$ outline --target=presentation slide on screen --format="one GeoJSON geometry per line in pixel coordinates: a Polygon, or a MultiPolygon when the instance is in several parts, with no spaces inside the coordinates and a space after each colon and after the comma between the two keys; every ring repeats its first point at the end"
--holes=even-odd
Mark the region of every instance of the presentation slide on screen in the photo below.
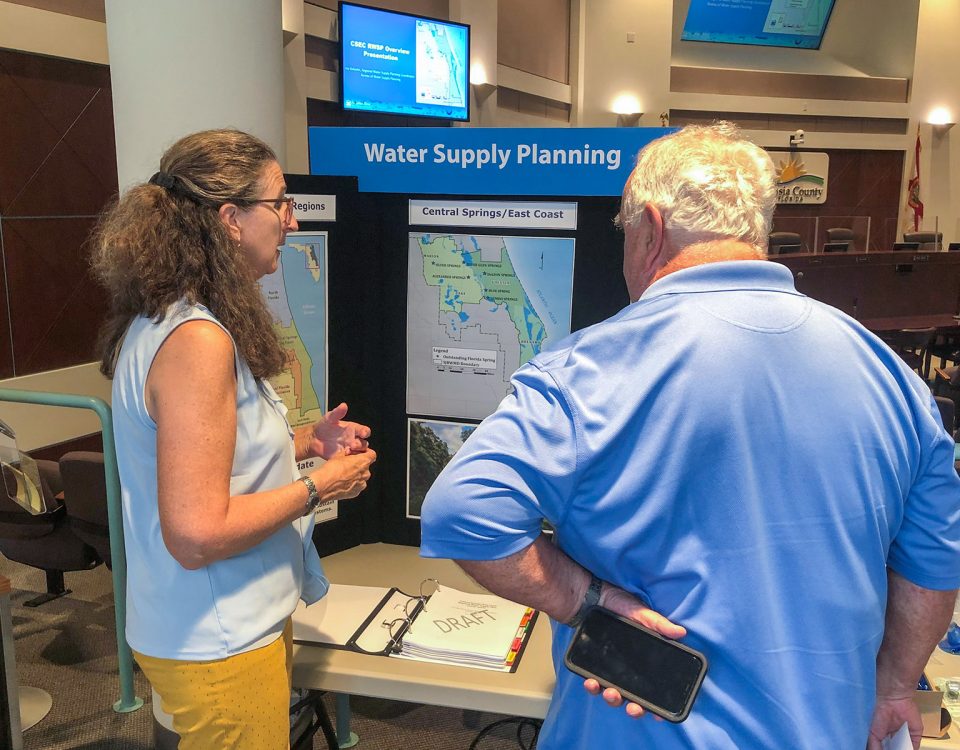
{"type": "Polygon", "coordinates": [[[346,109],[464,120],[468,119],[468,75],[469,61],[468,26],[344,4],[342,8],[342,99],[346,109]]]}
{"type": "Polygon", "coordinates": [[[682,40],[789,47],[811,49],[818,49],[835,0],[691,0],[682,35],[682,40]]]}

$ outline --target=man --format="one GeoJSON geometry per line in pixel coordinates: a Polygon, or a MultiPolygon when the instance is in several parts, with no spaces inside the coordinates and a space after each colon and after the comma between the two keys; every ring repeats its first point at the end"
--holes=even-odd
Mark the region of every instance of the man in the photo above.
{"type": "Polygon", "coordinates": [[[741,138],[730,125],[683,129],[643,149],[623,194],[624,273],[632,303],[613,318],[576,333],[516,372],[515,391],[471,436],[436,482],[424,502],[422,555],[453,558],[482,585],[503,596],[539,608],[553,619],[557,685],[540,740],[540,748],[739,748],[865,748],[875,748],[906,721],[918,746],[921,722],[910,697],[930,651],[948,626],[960,573],[960,479],[953,470],[952,447],[927,388],[884,344],[842,313],[797,293],[787,267],[763,260],[775,199],[774,170],[765,152],[741,138]],[[706,653],[710,664],[702,692],[684,724],[655,721],[611,690],[583,681],[561,665],[574,623],[599,594],[599,603],[706,653]],[[556,528],[554,545],[540,533],[543,517],[556,528]]]}

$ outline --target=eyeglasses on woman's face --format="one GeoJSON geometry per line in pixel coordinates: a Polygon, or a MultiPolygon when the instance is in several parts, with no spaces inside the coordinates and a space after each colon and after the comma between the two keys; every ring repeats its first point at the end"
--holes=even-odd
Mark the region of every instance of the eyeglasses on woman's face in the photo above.
{"type": "Polygon", "coordinates": [[[290,196],[285,195],[277,198],[257,199],[247,202],[257,204],[263,204],[268,206],[277,213],[284,225],[290,224],[293,218],[293,208],[294,198],[290,196]]]}

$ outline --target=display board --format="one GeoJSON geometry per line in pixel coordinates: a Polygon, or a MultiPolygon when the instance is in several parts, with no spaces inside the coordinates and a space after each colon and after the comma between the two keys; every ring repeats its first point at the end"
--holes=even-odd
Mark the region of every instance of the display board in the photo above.
{"type": "MultiPolygon", "coordinates": [[[[337,194],[336,221],[328,225],[301,222],[301,231],[327,231],[326,238],[311,241],[327,251],[328,408],[346,400],[352,417],[373,427],[372,447],[379,453],[370,485],[358,501],[341,501],[337,520],[319,524],[315,536],[321,554],[372,541],[414,545],[420,544],[420,507],[428,487],[481,420],[510,392],[510,377],[517,368],[573,332],[614,315],[629,301],[622,275],[622,234],[612,222],[619,209],[622,180],[600,163],[581,164],[595,176],[581,182],[602,195],[538,194],[517,182],[514,193],[479,193],[477,181],[462,173],[460,181],[407,173],[411,185],[444,185],[442,192],[363,192],[363,181],[384,165],[368,162],[355,165],[362,191],[337,194]]],[[[311,133],[311,164],[331,166],[334,160],[317,157],[318,133],[323,136],[323,155],[344,151],[342,144],[328,142],[330,137],[391,142],[399,149],[398,137],[431,149],[426,131],[447,137],[450,131],[426,128],[387,133],[318,129],[311,133]]],[[[633,134],[590,132],[589,139],[628,172],[637,150],[664,130],[634,129],[633,134]]],[[[477,147],[481,137],[516,155],[518,144],[500,130],[484,129],[457,143],[464,149],[477,147]]],[[[576,184],[568,170],[560,181],[539,176],[540,186],[576,184]]],[[[524,129],[523,142],[548,142],[542,130],[524,129]]],[[[309,177],[311,191],[335,178],[309,177]]],[[[584,141],[582,131],[567,134],[567,145],[584,141]]],[[[560,135],[550,133],[550,142],[559,152],[564,144],[560,135]]],[[[350,169],[343,158],[336,160],[337,172],[350,169]]],[[[289,176],[290,190],[296,193],[302,185],[289,176]]],[[[302,267],[308,256],[295,255],[302,267]]],[[[354,150],[366,161],[365,148],[354,150]]]]}
{"type": "MultiPolygon", "coordinates": [[[[299,227],[297,232],[288,233],[277,271],[259,281],[287,356],[287,367],[270,381],[288,409],[287,417],[293,427],[315,422],[327,410],[345,400],[350,406],[350,417],[369,424],[377,431],[376,396],[365,378],[356,376],[374,366],[364,342],[377,332],[375,322],[354,311],[375,307],[376,267],[368,270],[369,256],[362,249],[374,241],[364,220],[369,210],[366,197],[357,192],[357,178],[285,174],[299,227]]],[[[321,556],[378,539],[380,487],[375,473],[367,492],[357,499],[324,506],[318,511],[315,538],[321,556]]],[[[300,471],[309,471],[319,460],[300,462],[300,471]]]]}

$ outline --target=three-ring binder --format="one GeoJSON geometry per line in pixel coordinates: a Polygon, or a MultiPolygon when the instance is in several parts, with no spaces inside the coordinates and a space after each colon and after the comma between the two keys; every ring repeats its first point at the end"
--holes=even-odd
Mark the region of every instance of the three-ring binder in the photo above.
{"type": "MultiPolygon", "coordinates": [[[[362,621],[354,633],[347,639],[346,643],[319,643],[326,647],[353,651],[374,655],[388,655],[399,652],[402,642],[402,638],[412,623],[424,608],[431,595],[440,585],[436,579],[428,578],[421,581],[418,595],[409,594],[396,587],[390,588],[362,621]]],[[[299,638],[294,630],[294,643],[317,645],[316,641],[299,638]]]]}
{"type": "Polygon", "coordinates": [[[310,607],[300,607],[294,614],[294,643],[316,645],[371,655],[391,656],[435,663],[478,667],[510,672],[516,670],[537,615],[534,611],[490,594],[469,593],[441,585],[436,579],[429,578],[422,581],[417,594],[409,594],[395,587],[390,589],[332,584],[328,597],[332,604],[323,600],[310,607]],[[431,608],[432,599],[438,592],[437,607],[431,608]],[[468,634],[467,642],[457,636],[468,634]]]}
{"type": "MultiPolygon", "coordinates": [[[[390,638],[384,651],[367,651],[354,643],[357,650],[365,653],[382,654],[399,653],[402,647],[402,641],[403,637],[412,625],[417,616],[425,609],[426,604],[433,592],[439,589],[440,585],[437,579],[429,578],[421,580],[419,594],[415,596],[408,595],[397,589],[392,589],[389,595],[381,602],[381,606],[388,601],[394,593],[399,593],[409,597],[407,601],[403,606],[403,616],[381,621],[381,627],[386,627],[390,638]],[[427,593],[431,583],[437,587],[427,593]]],[[[362,630],[369,626],[369,619],[361,626],[362,630]]],[[[376,610],[373,614],[376,617],[376,610]]]]}

